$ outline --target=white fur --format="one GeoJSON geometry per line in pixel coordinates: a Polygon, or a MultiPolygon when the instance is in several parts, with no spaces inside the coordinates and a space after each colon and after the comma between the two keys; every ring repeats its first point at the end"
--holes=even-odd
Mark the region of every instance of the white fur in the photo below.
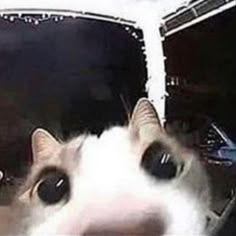
{"type": "Polygon", "coordinates": [[[97,220],[102,216],[106,217],[106,214],[112,214],[109,212],[114,212],[112,216],[117,217],[117,215],[126,219],[128,214],[132,211],[132,206],[140,208],[140,214],[141,216],[151,209],[157,209],[158,213],[164,221],[167,227],[164,236],[171,235],[181,236],[204,235],[205,220],[204,211],[204,205],[200,200],[196,198],[185,188],[178,188],[174,181],[165,183],[154,181],[138,166],[137,157],[134,153],[127,128],[112,128],[111,130],[104,132],[100,138],[94,137],[88,137],[85,142],[82,148],[82,156],[78,166],[71,175],[73,178],[73,190],[71,199],[69,203],[54,213],[46,216],[47,221],[32,230],[31,235],[51,235],[63,232],[61,225],[71,225],[83,229],[90,221],[97,220]],[[116,206],[116,199],[123,199],[127,199],[128,203],[126,206],[116,206]],[[88,209],[91,205],[96,209],[100,209],[104,214],[98,211],[92,211],[91,215],[88,209]],[[99,214],[97,219],[95,214],[99,214]]]}

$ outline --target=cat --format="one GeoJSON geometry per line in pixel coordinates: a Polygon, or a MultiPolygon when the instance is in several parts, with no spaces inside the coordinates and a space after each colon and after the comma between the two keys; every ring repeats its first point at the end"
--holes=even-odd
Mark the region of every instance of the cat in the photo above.
{"type": "Polygon", "coordinates": [[[133,236],[161,236],[174,235],[179,236],[206,235],[206,219],[210,201],[210,193],[207,176],[198,159],[193,153],[180,145],[173,137],[169,137],[162,126],[155,109],[151,102],[146,98],[142,98],[137,102],[127,126],[121,127],[110,127],[99,136],[84,134],[65,142],[58,140],[47,131],[41,128],[36,129],[32,135],[32,149],[34,160],[30,173],[11,206],[0,209],[0,235],[68,235],[133,236]]]}

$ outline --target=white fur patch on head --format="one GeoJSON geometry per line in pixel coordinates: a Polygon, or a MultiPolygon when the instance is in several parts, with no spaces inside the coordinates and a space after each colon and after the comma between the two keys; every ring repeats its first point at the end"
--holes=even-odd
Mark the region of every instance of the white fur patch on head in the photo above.
{"type": "MultiPolygon", "coordinates": [[[[127,163],[132,160],[132,145],[128,131],[126,128],[117,127],[113,127],[113,128],[104,132],[99,138],[95,137],[88,137],[84,144],[82,149],[82,153],[83,159],[81,164],[83,165],[84,162],[90,161],[97,164],[101,163],[106,166],[106,162],[109,166],[112,162],[113,163],[124,161],[127,163]],[[131,155],[127,157],[127,154],[131,155]]],[[[89,162],[90,169],[92,164],[89,162]]]]}

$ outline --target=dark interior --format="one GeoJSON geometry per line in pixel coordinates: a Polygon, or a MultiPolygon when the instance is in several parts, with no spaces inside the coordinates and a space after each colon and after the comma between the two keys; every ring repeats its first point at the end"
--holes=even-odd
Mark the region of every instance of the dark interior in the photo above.
{"type": "Polygon", "coordinates": [[[8,19],[12,16],[8,15],[5,19],[0,17],[0,108],[1,112],[0,121],[0,169],[8,176],[19,176],[23,174],[31,158],[30,135],[36,127],[42,127],[63,139],[85,132],[100,134],[102,130],[113,124],[122,124],[127,121],[128,114],[139,97],[145,96],[146,68],[145,57],[141,48],[143,46],[141,30],[126,25],[90,19],[66,17],[59,21],[55,21],[53,17],[39,24],[27,23],[21,19],[17,19],[13,22],[8,19]],[[133,37],[132,33],[136,33],[137,37],[133,37]]]}
{"type": "MultiPolygon", "coordinates": [[[[236,35],[235,31],[236,27],[236,7],[228,10],[195,25],[178,32],[166,38],[163,44],[166,56],[167,88],[169,95],[166,102],[166,112],[167,122],[173,130],[173,125],[178,120],[184,120],[189,122],[178,129],[177,132],[181,131],[180,136],[191,130],[193,131],[194,127],[190,125],[196,117],[206,117],[220,125],[235,144],[236,138],[236,113],[235,109],[236,99],[236,82],[235,78],[236,72],[236,62],[235,58],[236,52],[236,35]]],[[[232,166],[229,168],[222,165],[207,165],[207,166],[213,186],[213,208],[221,214],[234,194],[233,190],[236,184],[236,167],[232,166]]],[[[236,231],[235,223],[236,221],[236,210],[235,206],[224,226],[217,235],[224,235],[231,236],[235,235],[236,231]]],[[[201,128],[201,125],[195,123],[195,129],[201,128]]],[[[186,136],[188,143],[190,136],[186,136]]]]}
{"type": "Polygon", "coordinates": [[[236,36],[235,32],[236,24],[236,7],[208,19],[198,24],[181,31],[167,38],[164,43],[165,53],[167,57],[166,64],[166,68],[168,76],[178,76],[180,79],[180,86],[169,86],[168,90],[171,95],[167,101],[167,116],[168,118],[196,113],[206,114],[224,127],[232,139],[236,140],[236,114],[235,110],[236,98],[236,82],[235,78],[236,72],[236,63],[235,59],[236,51],[236,36]]]}

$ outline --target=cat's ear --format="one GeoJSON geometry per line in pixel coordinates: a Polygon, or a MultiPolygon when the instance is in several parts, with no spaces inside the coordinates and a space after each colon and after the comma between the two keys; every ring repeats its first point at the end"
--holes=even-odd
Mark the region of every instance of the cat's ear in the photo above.
{"type": "Polygon", "coordinates": [[[43,129],[39,128],[33,132],[31,139],[32,145],[33,159],[34,163],[36,160],[37,162],[43,159],[50,157],[52,154],[53,153],[57,151],[60,146],[60,143],[47,131],[43,129]]]}
{"type": "Polygon", "coordinates": [[[18,196],[18,200],[25,203],[29,203],[30,199],[30,189],[29,189],[23,193],[22,194],[18,196]]]}
{"type": "Polygon", "coordinates": [[[134,138],[146,143],[150,143],[154,141],[158,136],[162,129],[158,114],[157,114],[156,110],[150,101],[146,98],[141,98],[137,102],[132,114],[129,124],[129,129],[131,133],[134,138]]]}

